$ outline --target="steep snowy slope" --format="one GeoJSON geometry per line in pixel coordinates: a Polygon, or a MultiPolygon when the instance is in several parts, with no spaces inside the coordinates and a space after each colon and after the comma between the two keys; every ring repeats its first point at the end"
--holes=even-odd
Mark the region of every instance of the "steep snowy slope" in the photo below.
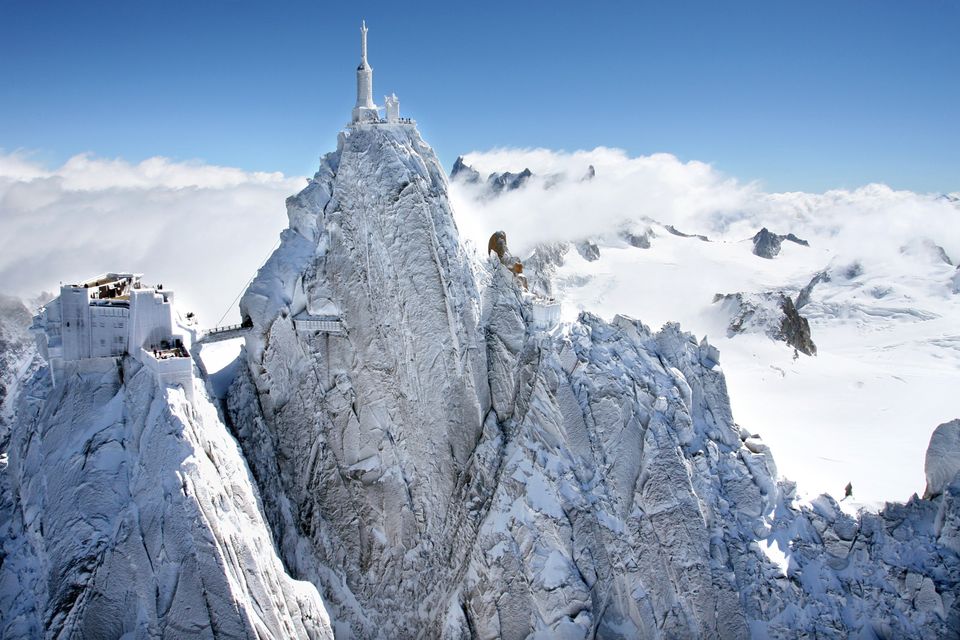
{"type": "Polygon", "coordinates": [[[197,380],[193,404],[181,390],[160,387],[152,374],[133,360],[105,358],[68,363],[62,382],[51,388],[47,368],[35,369],[24,383],[10,439],[8,464],[1,470],[3,535],[0,559],[0,637],[9,638],[183,638],[328,638],[332,635],[324,606],[314,586],[289,579],[275,551],[271,535],[260,511],[259,497],[241,454],[197,380]]]}
{"type": "Polygon", "coordinates": [[[827,497],[803,507],[790,484],[779,485],[769,448],[734,423],[717,349],[670,324],[657,333],[622,315],[608,322],[586,312],[551,332],[534,330],[532,303],[520,280],[496,259],[471,264],[461,247],[448,202],[446,182],[431,150],[410,125],[359,125],[344,133],[307,188],[287,201],[290,228],[243,298],[240,311],[254,324],[243,354],[246,361],[228,395],[229,415],[253,470],[284,559],[295,575],[321,587],[339,637],[369,637],[794,637],[799,630],[824,637],[955,637],[960,623],[960,565],[951,528],[960,507],[950,492],[854,520],[827,497]]]}

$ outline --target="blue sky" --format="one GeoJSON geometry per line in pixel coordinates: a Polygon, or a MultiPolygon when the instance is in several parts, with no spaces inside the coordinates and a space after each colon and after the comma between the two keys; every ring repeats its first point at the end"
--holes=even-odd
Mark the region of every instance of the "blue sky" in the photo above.
{"type": "Polygon", "coordinates": [[[0,0],[0,149],[33,151],[35,159],[53,164],[81,151],[135,161],[154,155],[292,174],[312,174],[320,154],[331,149],[353,106],[360,18],[368,20],[376,99],[393,90],[400,96],[402,114],[414,117],[448,169],[458,153],[504,146],[574,150],[602,145],[622,147],[632,154],[665,152],[710,163],[730,175],[777,190],[821,190],[882,181],[896,188],[942,192],[960,190],[960,3],[951,1],[679,2],[366,3],[284,2],[48,2],[0,0]]]}

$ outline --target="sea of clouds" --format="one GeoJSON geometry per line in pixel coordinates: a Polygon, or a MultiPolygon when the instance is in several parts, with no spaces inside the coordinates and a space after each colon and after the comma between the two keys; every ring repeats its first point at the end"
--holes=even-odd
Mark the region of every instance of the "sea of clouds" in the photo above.
{"type": "Polygon", "coordinates": [[[615,233],[626,226],[642,230],[644,218],[672,225],[684,232],[702,234],[722,240],[748,239],[764,225],[777,234],[792,233],[811,240],[826,239],[838,253],[868,263],[892,259],[932,242],[943,247],[953,259],[960,258],[960,206],[944,194],[923,194],[893,189],[881,184],[870,184],[854,190],[833,190],[819,194],[798,192],[768,193],[755,182],[742,182],[698,161],[684,162],[669,154],[631,157],[622,150],[600,147],[589,151],[559,152],[543,149],[501,149],[467,154],[463,160],[482,175],[479,185],[455,181],[451,190],[461,234],[483,248],[493,230],[506,230],[511,250],[522,257],[539,242],[572,240],[615,233]],[[535,175],[521,188],[493,198],[485,197],[485,179],[491,172],[519,172],[528,167],[535,175]],[[596,177],[584,179],[593,165],[596,177]]]}
{"type": "MultiPolygon", "coordinates": [[[[107,271],[135,271],[176,291],[182,308],[198,312],[202,325],[216,324],[269,253],[286,223],[284,200],[303,186],[304,178],[153,157],[138,163],[77,154],[55,169],[41,165],[22,152],[0,153],[0,291],[29,299],[44,291],[55,291],[61,281],[76,281],[107,271]]],[[[495,229],[507,230],[511,249],[522,256],[539,242],[576,239],[613,233],[627,225],[642,230],[645,218],[676,226],[679,230],[724,239],[748,239],[763,225],[778,233],[793,232],[812,241],[826,237],[839,253],[867,262],[894,260],[933,241],[954,259],[960,258],[960,205],[938,194],[919,194],[874,184],[855,189],[822,193],[767,193],[755,183],[738,181],[701,162],[683,162],[669,154],[631,157],[621,150],[601,147],[589,151],[559,152],[542,149],[502,149],[468,154],[464,159],[484,176],[495,171],[533,170],[535,176],[526,186],[496,198],[483,198],[479,186],[452,183],[451,196],[462,236],[481,248],[495,229]],[[583,180],[591,164],[597,173],[593,179],[583,180]]],[[[225,321],[237,319],[235,307],[225,321]]]]}
{"type": "MultiPolygon", "coordinates": [[[[31,300],[42,291],[57,292],[60,282],[78,281],[108,271],[142,272],[149,283],[161,283],[174,290],[182,309],[197,312],[203,325],[216,323],[277,242],[279,231],[286,226],[284,198],[303,187],[303,178],[289,178],[280,173],[247,172],[240,169],[154,157],[135,164],[122,160],[76,155],[57,168],[46,168],[22,153],[0,154],[0,291],[31,300]]],[[[239,317],[235,309],[225,322],[239,317]]]]}

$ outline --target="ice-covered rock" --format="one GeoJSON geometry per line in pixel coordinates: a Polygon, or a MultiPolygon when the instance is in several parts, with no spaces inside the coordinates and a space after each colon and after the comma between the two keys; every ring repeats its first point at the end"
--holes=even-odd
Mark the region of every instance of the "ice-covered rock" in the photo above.
{"type": "Polygon", "coordinates": [[[0,450],[5,450],[19,386],[34,358],[35,352],[29,330],[32,320],[31,314],[23,302],[16,298],[0,294],[0,450]]]}
{"type": "Polygon", "coordinates": [[[960,418],[940,425],[934,430],[927,449],[924,468],[927,484],[924,497],[932,497],[942,494],[946,488],[960,472],[960,418]]]}
{"type": "Polygon", "coordinates": [[[539,244],[524,261],[525,273],[530,291],[536,294],[549,297],[554,295],[553,280],[558,268],[564,265],[564,258],[570,248],[569,243],[557,242],[559,243],[539,244]]]}
{"type": "Polygon", "coordinates": [[[0,573],[0,636],[5,638],[90,637],[331,638],[332,634],[324,604],[313,584],[292,580],[285,571],[260,508],[259,497],[240,450],[197,381],[192,403],[182,389],[159,386],[154,374],[132,359],[101,358],[68,363],[63,380],[51,388],[48,369],[36,371],[21,394],[9,450],[9,465],[2,470],[4,516],[0,573]]]}
{"type": "MultiPolygon", "coordinates": [[[[412,126],[357,127],[342,133],[337,151],[328,155],[308,189],[320,194],[309,211],[318,235],[288,231],[241,301],[241,308],[255,326],[247,340],[246,357],[267,433],[245,443],[252,461],[265,460],[271,469],[256,469],[261,478],[277,473],[283,501],[289,501],[291,522],[285,544],[295,547],[298,535],[321,561],[346,577],[346,585],[323,584],[329,594],[342,587],[351,594],[338,600],[344,608],[355,602],[389,636],[411,628],[425,595],[435,588],[438,574],[457,550],[449,533],[461,525],[451,515],[461,508],[456,499],[491,405],[478,294],[470,263],[459,242],[446,195],[446,181],[436,157],[412,126]],[[331,299],[346,331],[341,335],[297,331],[292,318],[317,296],[331,299]]],[[[236,417],[241,433],[256,433],[261,427],[247,427],[245,414],[236,417]]],[[[366,634],[363,620],[354,615],[352,633],[366,634]]],[[[312,563],[289,559],[306,576],[312,563]]]]}

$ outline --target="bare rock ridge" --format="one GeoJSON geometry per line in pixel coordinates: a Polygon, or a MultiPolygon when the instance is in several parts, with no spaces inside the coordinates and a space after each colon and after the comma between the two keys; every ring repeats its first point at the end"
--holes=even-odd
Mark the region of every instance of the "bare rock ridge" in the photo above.
{"type": "Polygon", "coordinates": [[[792,233],[781,235],[775,234],[771,232],[764,226],[752,239],[753,245],[753,253],[758,256],[763,258],[772,259],[777,256],[780,252],[783,241],[790,241],[803,246],[809,246],[808,242],[799,238],[792,233]]]}
{"type": "MultiPolygon", "coordinates": [[[[507,172],[493,172],[488,175],[485,184],[488,196],[491,197],[523,187],[533,175],[528,167],[517,173],[507,172]]],[[[461,180],[470,184],[478,184],[482,182],[481,174],[475,169],[465,163],[463,157],[459,156],[455,162],[450,174],[451,180],[461,180]]],[[[592,178],[592,174],[588,174],[587,178],[592,178]]],[[[590,169],[596,174],[591,165],[590,169]]]]}
{"type": "Polygon", "coordinates": [[[688,238],[694,238],[704,242],[708,242],[710,241],[708,237],[704,235],[694,234],[690,234],[679,230],[672,225],[665,225],[665,229],[671,234],[679,237],[688,238]]]}
{"type": "Polygon", "coordinates": [[[816,355],[817,350],[812,338],[808,320],[799,313],[798,308],[801,302],[805,304],[812,289],[819,280],[817,275],[801,292],[796,305],[790,296],[780,291],[753,293],[715,294],[714,303],[720,303],[730,314],[728,332],[731,336],[746,332],[758,332],[766,334],[772,339],[782,341],[800,352],[810,356],[816,355]]]}
{"type": "MultiPolygon", "coordinates": [[[[229,414],[260,489],[283,558],[293,575],[320,588],[337,634],[347,637],[721,637],[795,637],[798,632],[824,636],[955,637],[960,621],[960,560],[954,551],[958,505],[949,487],[944,494],[853,519],[825,495],[811,506],[799,506],[790,484],[778,484],[772,455],[763,443],[733,422],[717,349],[669,324],[657,332],[623,316],[609,323],[589,314],[550,333],[534,329],[529,298],[515,270],[503,263],[507,243],[491,238],[495,255],[473,268],[461,248],[446,196],[446,181],[432,152],[412,127],[371,126],[347,131],[304,191],[288,200],[290,228],[243,298],[242,309],[255,325],[245,347],[246,369],[229,392],[229,414]],[[337,316],[342,332],[312,330],[306,319],[337,316]],[[777,548],[788,564],[776,564],[763,549],[777,548]]],[[[569,245],[537,248],[543,270],[562,262],[569,245]]],[[[528,287],[550,286],[548,276],[528,287]]]]}

